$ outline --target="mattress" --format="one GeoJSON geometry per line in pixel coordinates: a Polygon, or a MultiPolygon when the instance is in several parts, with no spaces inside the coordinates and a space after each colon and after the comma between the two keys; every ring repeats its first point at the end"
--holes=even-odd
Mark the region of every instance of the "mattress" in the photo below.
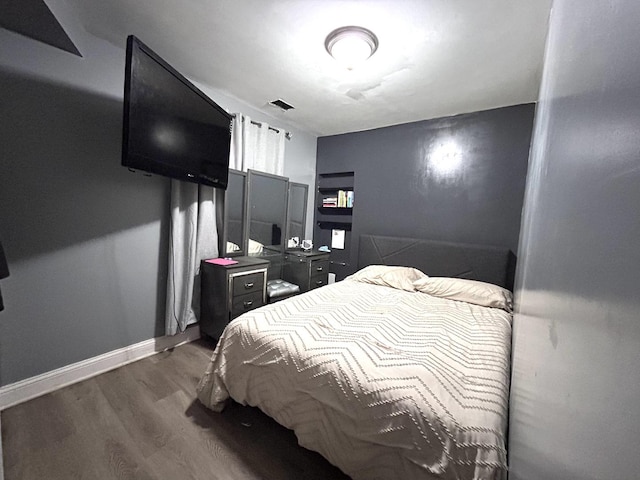
{"type": "Polygon", "coordinates": [[[295,433],[301,446],[318,452],[354,479],[500,479],[506,477],[505,433],[507,421],[511,332],[511,314],[504,310],[349,279],[248,312],[230,323],[223,333],[197,389],[199,401],[216,411],[221,411],[229,399],[258,408],[295,433]]]}

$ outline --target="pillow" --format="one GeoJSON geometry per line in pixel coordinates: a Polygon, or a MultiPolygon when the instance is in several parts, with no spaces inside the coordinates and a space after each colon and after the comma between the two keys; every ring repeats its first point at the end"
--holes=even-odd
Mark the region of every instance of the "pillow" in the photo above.
{"type": "Polygon", "coordinates": [[[512,306],[513,298],[511,292],[501,287],[489,283],[459,278],[439,277],[427,277],[415,281],[413,285],[416,290],[434,296],[471,303],[477,305],[502,309],[508,312],[512,312],[512,306]]]}
{"type": "Polygon", "coordinates": [[[412,292],[415,291],[413,284],[416,280],[427,278],[425,274],[419,270],[411,267],[379,265],[370,265],[347,277],[349,279],[365,283],[387,286],[412,292]]]}
{"type": "Polygon", "coordinates": [[[263,252],[264,246],[263,244],[252,239],[249,239],[248,246],[248,253],[251,254],[259,254],[263,252]]]}
{"type": "Polygon", "coordinates": [[[236,244],[232,242],[227,241],[227,245],[226,252],[235,252],[240,250],[240,247],[236,244]]]}

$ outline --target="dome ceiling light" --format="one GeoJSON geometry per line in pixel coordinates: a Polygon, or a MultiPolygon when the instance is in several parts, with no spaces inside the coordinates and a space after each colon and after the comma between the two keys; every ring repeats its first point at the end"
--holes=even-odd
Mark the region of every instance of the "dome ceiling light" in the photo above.
{"type": "Polygon", "coordinates": [[[333,30],[326,38],[325,43],[325,47],[329,54],[340,63],[350,70],[370,57],[375,53],[378,47],[378,40],[375,34],[366,28],[355,26],[345,26],[333,30]]]}

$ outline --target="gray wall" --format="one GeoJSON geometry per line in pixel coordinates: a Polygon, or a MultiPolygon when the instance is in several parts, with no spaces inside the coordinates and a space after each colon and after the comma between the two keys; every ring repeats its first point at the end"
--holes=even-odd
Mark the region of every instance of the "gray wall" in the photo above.
{"type": "Polygon", "coordinates": [[[0,230],[12,273],[2,284],[6,307],[1,319],[1,381],[5,384],[162,334],[166,270],[165,266],[168,180],[133,175],[119,165],[122,102],[0,71],[0,89],[3,93],[3,110],[0,122],[3,155],[0,165],[0,230]]]}
{"type": "MultiPolygon", "coordinates": [[[[307,204],[306,230],[310,236],[313,231],[313,186],[315,182],[317,141],[317,137],[277,118],[273,118],[244,104],[240,101],[221,92],[201,84],[196,83],[207,95],[231,112],[240,112],[250,116],[252,120],[265,122],[277,128],[282,128],[291,133],[291,140],[285,140],[285,155],[283,176],[287,177],[290,181],[309,185],[309,198],[307,204]]],[[[267,107],[273,109],[277,107],[267,107]]]]}
{"type": "Polygon", "coordinates": [[[65,8],[60,8],[59,18],[83,53],[81,58],[0,28],[0,90],[2,94],[0,129],[0,232],[12,274],[1,284],[6,310],[0,313],[0,384],[5,385],[156,336],[162,332],[164,306],[168,179],[131,174],[119,165],[121,129],[124,52],[82,33],[65,8]]]}
{"type": "MultiPolygon", "coordinates": [[[[85,33],[75,16],[72,5],[62,0],[46,1],[83,55],[83,59],[0,28],[0,189],[0,234],[12,274],[0,284],[6,309],[0,313],[0,385],[5,385],[161,335],[164,331],[169,179],[132,173],[120,166],[124,47],[119,48],[85,33]]],[[[316,137],[291,127],[215,90],[206,89],[208,94],[222,106],[294,132],[293,139],[287,142],[285,169],[293,179],[310,182],[308,170],[315,168],[316,137]]]]}
{"type": "Polygon", "coordinates": [[[510,419],[510,480],[588,480],[592,479],[623,480],[637,478],[640,443],[640,157],[640,3],[633,1],[584,2],[579,0],[554,0],[527,189],[516,291],[517,310],[514,323],[512,397],[510,419]]]}
{"type": "MultiPolygon", "coordinates": [[[[350,255],[352,268],[357,264],[357,238],[362,233],[424,238],[509,247],[516,254],[520,227],[520,219],[534,111],[534,104],[528,104],[449,117],[318,139],[317,173],[355,171],[352,242],[350,255]]],[[[316,226],[315,235],[320,236],[316,226]]]]}

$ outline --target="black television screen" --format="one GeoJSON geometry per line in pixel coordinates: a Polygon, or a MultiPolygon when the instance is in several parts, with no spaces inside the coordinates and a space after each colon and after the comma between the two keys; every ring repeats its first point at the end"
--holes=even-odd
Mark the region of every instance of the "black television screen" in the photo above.
{"type": "Polygon", "coordinates": [[[137,38],[132,35],[127,38],[124,102],[122,165],[133,169],[225,189],[227,185],[231,134],[230,129],[232,116],[214,102],[137,38]]]}

